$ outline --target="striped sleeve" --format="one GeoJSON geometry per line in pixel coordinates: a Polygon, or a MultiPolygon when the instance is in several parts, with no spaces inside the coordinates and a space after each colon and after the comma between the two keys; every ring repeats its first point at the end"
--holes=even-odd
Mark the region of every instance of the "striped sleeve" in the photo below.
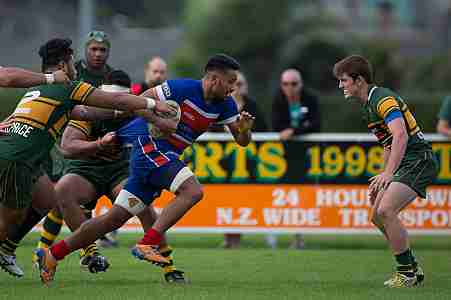
{"type": "Polygon", "coordinates": [[[78,103],[75,104],[81,104],[85,103],[87,98],[95,89],[93,86],[87,83],[83,82],[77,82],[79,83],[75,83],[70,95],[70,99],[78,103]]]}
{"type": "Polygon", "coordinates": [[[82,132],[88,137],[90,136],[92,127],[90,122],[84,121],[74,120],[70,120],[68,124],[68,126],[72,126],[72,127],[76,128],[82,132]]]}
{"type": "Polygon", "coordinates": [[[393,96],[387,96],[389,97],[382,98],[377,104],[376,110],[378,115],[382,118],[384,119],[392,112],[397,110],[400,111],[400,107],[398,103],[393,96]]]}

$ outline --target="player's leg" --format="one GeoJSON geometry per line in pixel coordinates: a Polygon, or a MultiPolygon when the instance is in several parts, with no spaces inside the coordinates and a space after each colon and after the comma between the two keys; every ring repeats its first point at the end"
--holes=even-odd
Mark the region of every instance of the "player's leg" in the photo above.
{"type": "MultiPolygon", "coordinates": [[[[65,221],[70,230],[74,231],[81,226],[81,224],[87,220],[86,215],[80,205],[86,205],[94,199],[97,199],[98,195],[96,188],[89,180],[77,174],[70,173],[63,176],[58,182],[55,187],[55,193],[65,221]]],[[[109,266],[109,264],[105,257],[101,255],[95,241],[82,249],[80,253],[80,265],[84,270],[88,270],[94,273],[106,271],[109,266]]]]}
{"type": "MultiPolygon", "coordinates": [[[[38,173],[26,166],[19,163],[6,161],[0,161],[0,242],[4,243],[8,236],[9,231],[15,226],[19,225],[22,222],[26,212],[32,201],[32,189],[38,177],[38,173]]],[[[16,261],[14,253],[5,248],[0,248],[0,267],[7,272],[17,277],[24,276],[20,269],[16,270],[16,261]]]]}
{"type": "MultiPolygon", "coordinates": [[[[174,249],[170,246],[167,240],[166,235],[164,235],[160,243],[159,248],[161,255],[169,260],[169,263],[161,265],[164,275],[166,281],[172,283],[185,283],[184,272],[176,268],[173,256],[174,249]]],[[[145,232],[150,229],[158,217],[158,213],[157,213],[152,205],[145,209],[137,215],[142,225],[145,232]]]]}
{"type": "MultiPolygon", "coordinates": [[[[165,280],[168,282],[181,283],[185,283],[184,272],[176,269],[174,261],[172,254],[174,250],[168,244],[165,236],[163,236],[159,249],[162,256],[168,259],[170,263],[161,265],[161,267],[164,273],[165,280]]],[[[136,215],[139,219],[145,232],[151,228],[158,216],[158,215],[154,208],[150,205],[144,208],[141,212],[137,213],[136,215]]],[[[120,181],[116,181],[116,183],[113,187],[110,195],[112,199],[117,199],[121,191],[125,185],[128,179],[124,179],[120,181]]],[[[151,199],[147,202],[152,202],[154,194],[153,191],[148,191],[147,194],[152,195],[151,199]]],[[[124,175],[128,175],[128,170],[122,174],[124,175]]],[[[143,198],[146,193],[143,193],[143,198]]]]}
{"type": "Polygon", "coordinates": [[[404,158],[396,173],[394,174],[392,182],[384,194],[376,214],[382,219],[389,243],[398,264],[398,269],[392,278],[384,283],[388,287],[407,287],[419,284],[424,280],[424,274],[411,250],[408,239],[406,230],[398,217],[399,212],[403,209],[418,196],[424,198],[426,197],[426,188],[438,174],[439,166],[438,162],[434,154],[431,150],[421,153],[412,153],[404,158]],[[415,273],[414,279],[411,278],[412,272],[415,273]]]}
{"type": "Polygon", "coordinates": [[[372,205],[371,214],[371,221],[379,230],[384,236],[388,241],[388,237],[385,230],[384,226],[383,221],[376,213],[378,209],[384,193],[384,191],[379,191],[378,193],[372,196],[370,194],[370,201],[372,205]],[[371,197],[374,197],[374,200],[371,199],[371,197]]]}
{"type": "MultiPolygon", "coordinates": [[[[164,208],[159,217],[154,224],[151,229],[159,234],[161,240],[161,234],[165,233],[168,229],[178,222],[189,210],[203,198],[203,191],[202,187],[194,175],[188,178],[180,185],[176,191],[176,197],[164,208]]],[[[146,239],[147,235],[145,238],[148,242],[150,239],[146,239]]]]}
{"type": "MultiPolygon", "coordinates": [[[[21,223],[11,227],[8,233],[8,238],[1,243],[0,248],[10,253],[14,254],[22,239],[32,230],[34,226],[38,224],[46,214],[51,206],[55,204],[54,192],[53,185],[46,174],[42,176],[40,176],[33,188],[32,195],[32,206],[27,209],[26,214],[21,223]]],[[[15,264],[10,264],[11,271],[23,274],[23,273],[19,266],[15,264]]]]}
{"type": "Polygon", "coordinates": [[[59,241],[49,249],[42,248],[36,250],[40,272],[41,279],[44,283],[48,283],[53,280],[56,271],[57,261],[59,261],[72,252],[89,245],[96,241],[100,237],[107,233],[119,228],[132,217],[132,214],[122,207],[117,205],[114,205],[106,214],[90,219],[85,222],[74,232],[63,240],[59,241]]]}
{"type": "Polygon", "coordinates": [[[388,241],[390,247],[398,265],[396,275],[393,279],[392,285],[408,286],[412,286],[416,283],[416,279],[414,265],[416,261],[410,248],[407,231],[398,216],[401,209],[416,198],[417,194],[413,189],[402,183],[396,182],[392,182],[388,188],[384,193],[376,213],[377,217],[382,220],[388,241]]]}
{"type": "Polygon", "coordinates": [[[193,206],[202,199],[203,195],[202,187],[189,168],[187,168],[180,160],[175,160],[169,162],[163,166],[151,171],[148,177],[149,183],[158,184],[160,189],[166,188],[177,195],[164,209],[151,228],[147,230],[142,240],[140,240],[132,252],[135,257],[157,263],[163,258],[154,250],[157,249],[166,231],[172,226],[193,206]]]}
{"type": "Polygon", "coordinates": [[[58,207],[56,207],[50,211],[45,218],[43,223],[43,227],[40,233],[40,239],[38,243],[38,248],[47,248],[51,246],[54,242],[59,234],[61,230],[63,222],[63,216],[58,207]]]}

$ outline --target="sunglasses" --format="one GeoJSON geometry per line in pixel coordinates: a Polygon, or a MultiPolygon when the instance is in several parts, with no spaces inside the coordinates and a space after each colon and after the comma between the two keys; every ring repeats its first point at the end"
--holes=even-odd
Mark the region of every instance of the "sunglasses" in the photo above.
{"type": "Polygon", "coordinates": [[[294,87],[299,85],[299,82],[298,81],[295,81],[291,82],[283,82],[281,83],[283,87],[284,86],[290,86],[294,87]]]}

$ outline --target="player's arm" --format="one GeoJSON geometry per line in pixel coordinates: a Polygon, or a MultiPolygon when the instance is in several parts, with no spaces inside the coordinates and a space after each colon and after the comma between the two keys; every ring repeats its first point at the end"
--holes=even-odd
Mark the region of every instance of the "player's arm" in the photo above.
{"type": "Polygon", "coordinates": [[[239,119],[236,120],[231,123],[227,124],[227,125],[235,140],[239,145],[244,147],[248,145],[252,138],[251,134],[251,130],[253,126],[253,123],[255,118],[247,112],[243,111],[240,115],[239,119]]]}
{"type": "Polygon", "coordinates": [[[386,160],[383,173],[371,178],[370,191],[378,191],[386,189],[392,180],[395,172],[398,168],[404,156],[407,147],[408,137],[406,126],[400,110],[394,110],[385,118],[385,122],[389,129],[392,135],[392,141],[389,153],[384,150],[384,160],[386,160]]]}
{"type": "Polygon", "coordinates": [[[19,68],[0,68],[0,87],[25,88],[39,85],[57,83],[68,83],[69,79],[66,74],[62,71],[57,71],[51,74],[38,73],[19,68]]]}
{"type": "Polygon", "coordinates": [[[149,88],[140,95],[143,97],[148,97],[157,100],[164,100],[160,98],[157,92],[156,88],[149,88]]]}
{"type": "Polygon", "coordinates": [[[388,160],[384,168],[384,172],[388,174],[393,175],[398,168],[404,156],[407,147],[408,137],[407,131],[403,117],[399,117],[394,119],[387,124],[392,135],[392,141],[391,148],[389,154],[388,160]]]}
{"type": "Polygon", "coordinates": [[[391,151],[391,150],[390,146],[386,146],[385,148],[384,146],[383,153],[384,169],[384,171],[386,166],[387,166],[391,151]]]}
{"type": "Polygon", "coordinates": [[[174,120],[169,118],[162,118],[156,115],[153,111],[145,110],[141,110],[133,112],[135,115],[143,118],[149,121],[161,130],[165,135],[169,135],[175,132],[177,128],[178,123],[174,120]]]}
{"type": "Polygon", "coordinates": [[[114,119],[119,118],[124,118],[128,117],[132,115],[132,113],[123,111],[108,109],[93,107],[89,107],[82,105],[76,105],[71,113],[70,119],[73,120],[89,121],[100,120],[114,119]]]}
{"type": "Polygon", "coordinates": [[[104,150],[109,147],[116,147],[118,146],[116,142],[114,133],[107,133],[104,137],[100,138],[95,141],[89,141],[88,136],[83,127],[74,123],[66,127],[62,137],[60,146],[60,150],[64,157],[72,159],[81,158],[92,157],[100,151],[104,150]]]}
{"type": "Polygon", "coordinates": [[[163,101],[157,101],[151,98],[144,97],[140,96],[135,96],[130,94],[124,93],[119,93],[105,92],[99,89],[94,89],[86,98],[83,104],[89,106],[93,106],[97,107],[114,109],[131,112],[144,109],[153,110],[163,113],[169,113],[173,110],[163,101]]]}

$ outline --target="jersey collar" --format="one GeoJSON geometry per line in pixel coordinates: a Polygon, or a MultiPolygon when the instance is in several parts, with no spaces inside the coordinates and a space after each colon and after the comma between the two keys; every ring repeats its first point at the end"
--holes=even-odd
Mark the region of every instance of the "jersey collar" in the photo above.
{"type": "Polygon", "coordinates": [[[370,85],[370,87],[368,97],[368,102],[369,102],[374,92],[377,88],[378,87],[374,85],[370,85]]]}

